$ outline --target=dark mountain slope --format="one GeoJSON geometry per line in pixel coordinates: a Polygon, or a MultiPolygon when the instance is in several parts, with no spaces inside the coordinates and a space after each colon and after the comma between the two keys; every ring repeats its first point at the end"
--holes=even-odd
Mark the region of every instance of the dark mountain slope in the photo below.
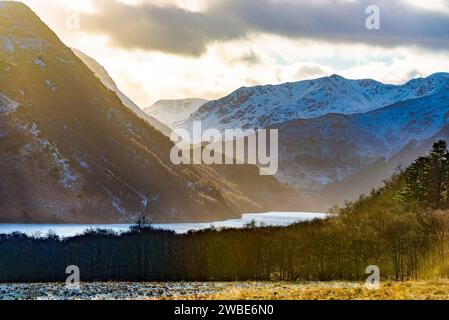
{"type": "Polygon", "coordinates": [[[115,93],[102,84],[88,67],[78,59],[36,15],[24,5],[16,2],[0,2],[0,159],[0,222],[108,222],[131,221],[140,215],[146,215],[156,221],[178,221],[207,220],[235,216],[244,211],[264,210],[263,202],[248,197],[234,184],[225,180],[211,168],[182,167],[173,165],[169,157],[172,144],[167,138],[125,107],[115,93]]]}

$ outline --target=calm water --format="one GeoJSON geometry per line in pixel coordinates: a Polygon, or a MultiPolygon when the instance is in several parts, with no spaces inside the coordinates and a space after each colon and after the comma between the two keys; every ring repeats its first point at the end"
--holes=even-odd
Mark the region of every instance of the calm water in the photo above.
{"type": "MultiPolygon", "coordinates": [[[[153,224],[156,229],[171,230],[181,234],[186,233],[191,230],[201,230],[209,228],[213,226],[217,228],[241,228],[254,220],[257,226],[287,226],[294,223],[317,219],[323,219],[328,216],[322,213],[276,212],[256,214],[244,214],[241,219],[233,219],[222,221],[202,223],[183,223],[161,224],[153,224]]],[[[62,237],[71,237],[90,229],[109,229],[120,233],[128,230],[131,224],[0,224],[0,234],[6,234],[16,232],[21,232],[28,235],[45,236],[50,230],[62,237]]]]}

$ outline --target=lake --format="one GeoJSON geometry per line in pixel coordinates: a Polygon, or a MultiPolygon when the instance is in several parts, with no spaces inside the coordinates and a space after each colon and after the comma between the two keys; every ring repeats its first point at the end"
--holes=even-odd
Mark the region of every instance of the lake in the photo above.
{"type": "MultiPolygon", "coordinates": [[[[170,230],[180,234],[193,230],[202,230],[207,229],[213,226],[217,228],[242,228],[252,221],[256,221],[256,226],[287,226],[295,223],[319,219],[324,219],[329,215],[322,213],[288,212],[270,212],[268,213],[253,213],[243,214],[240,219],[231,219],[222,221],[199,223],[180,223],[158,224],[152,225],[157,229],[170,230]]],[[[24,233],[30,236],[45,236],[50,230],[61,237],[71,237],[90,229],[105,229],[112,230],[119,233],[129,230],[130,224],[0,224],[0,234],[9,234],[15,232],[19,232],[24,233]]]]}

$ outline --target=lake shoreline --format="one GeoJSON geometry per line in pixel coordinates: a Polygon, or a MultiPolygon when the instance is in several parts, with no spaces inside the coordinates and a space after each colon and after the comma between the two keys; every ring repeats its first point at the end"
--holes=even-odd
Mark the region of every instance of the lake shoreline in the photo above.
{"type": "MultiPolygon", "coordinates": [[[[323,213],[293,212],[270,212],[268,213],[251,213],[243,214],[240,219],[230,219],[221,221],[194,223],[174,223],[152,224],[152,227],[157,230],[173,231],[178,234],[184,234],[190,231],[199,231],[213,228],[220,229],[240,229],[245,227],[249,224],[253,224],[257,227],[281,226],[288,226],[297,223],[319,219],[325,219],[330,215],[323,213]]],[[[53,233],[61,237],[72,237],[83,233],[89,230],[110,230],[119,233],[127,232],[133,224],[42,224],[0,223],[0,234],[10,234],[16,232],[27,234],[29,236],[34,236],[43,237],[49,233],[53,233]]]]}

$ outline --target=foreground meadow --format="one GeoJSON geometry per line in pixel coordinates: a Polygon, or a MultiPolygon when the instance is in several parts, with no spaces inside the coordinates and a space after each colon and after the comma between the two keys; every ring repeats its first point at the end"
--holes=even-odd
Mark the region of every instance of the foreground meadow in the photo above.
{"type": "Polygon", "coordinates": [[[151,282],[146,283],[134,282],[103,282],[82,284],[79,290],[68,289],[61,283],[27,284],[0,284],[0,300],[21,300],[25,299],[36,300],[147,300],[169,299],[178,300],[372,300],[401,300],[405,299],[424,300],[449,300],[449,280],[437,280],[435,281],[400,282],[383,282],[379,290],[368,290],[363,283],[353,282],[220,282],[155,283],[151,282]]]}
{"type": "Polygon", "coordinates": [[[266,283],[240,284],[228,285],[227,289],[211,294],[196,295],[188,297],[188,299],[221,300],[449,300],[449,280],[436,280],[434,281],[392,282],[384,282],[378,290],[370,290],[366,288],[364,284],[355,282],[319,282],[297,283],[266,283]]]}

